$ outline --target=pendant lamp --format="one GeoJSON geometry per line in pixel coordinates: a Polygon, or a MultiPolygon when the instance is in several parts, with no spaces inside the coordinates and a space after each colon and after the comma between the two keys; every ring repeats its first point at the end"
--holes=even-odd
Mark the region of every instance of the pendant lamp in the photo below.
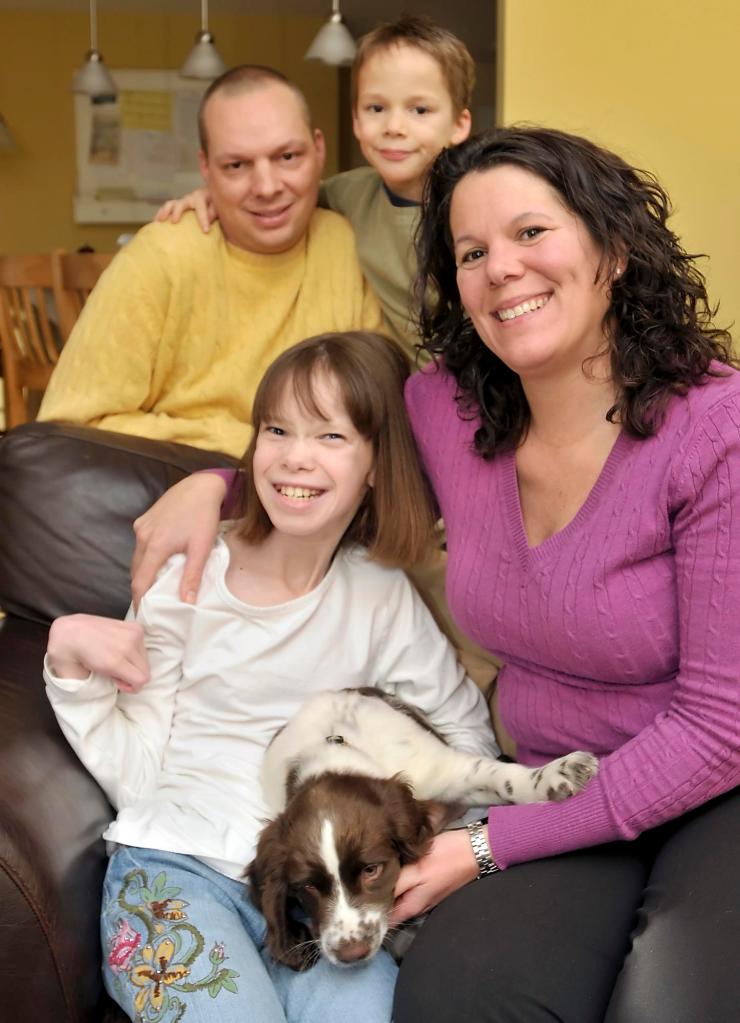
{"type": "Polygon", "coordinates": [[[92,97],[115,96],[118,90],[114,81],[104,64],[102,56],[97,47],[97,5],[96,0],[90,0],[90,48],[81,67],[76,71],[73,80],[73,91],[77,93],[86,94],[92,97]]]}
{"type": "Polygon", "coordinates": [[[228,69],[214,44],[214,38],[208,29],[208,0],[201,0],[201,31],[196,35],[194,46],[180,70],[180,77],[208,80],[214,79],[228,69]]]}
{"type": "Polygon", "coordinates": [[[305,55],[304,60],[318,60],[332,66],[348,65],[352,63],[356,52],[356,44],[348,28],[344,25],[339,7],[339,0],[332,0],[332,12],[328,21],[322,26],[305,55]]]}

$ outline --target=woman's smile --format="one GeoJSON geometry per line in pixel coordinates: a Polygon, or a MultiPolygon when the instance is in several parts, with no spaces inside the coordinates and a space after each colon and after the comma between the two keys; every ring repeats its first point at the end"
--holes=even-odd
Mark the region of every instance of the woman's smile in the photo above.
{"type": "Polygon", "coordinates": [[[507,322],[517,319],[523,316],[540,310],[546,305],[552,295],[544,294],[531,298],[510,300],[495,310],[493,315],[500,321],[507,322]]]}

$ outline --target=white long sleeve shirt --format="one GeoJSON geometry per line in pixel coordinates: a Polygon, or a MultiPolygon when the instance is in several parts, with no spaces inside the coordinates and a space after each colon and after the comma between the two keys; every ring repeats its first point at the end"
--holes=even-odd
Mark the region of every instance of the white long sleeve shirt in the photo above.
{"type": "Polygon", "coordinates": [[[261,759],[271,737],[312,693],[320,690],[375,685],[420,708],[453,746],[486,755],[498,754],[481,692],[458,665],[453,650],[403,572],[373,564],[361,550],[339,550],[322,582],[309,593],[278,606],[254,607],[239,601],[227,588],[228,547],[219,538],[208,561],[196,606],[183,603],[177,593],[185,556],[172,557],[140,604],[137,620],[143,624],[152,680],[137,694],[121,693],[109,678],[94,673],[84,679],[58,678],[47,660],[44,673],[48,696],[64,733],[79,758],[103,788],[119,814],[103,834],[113,842],[193,855],[230,877],[239,879],[253,856],[257,838],[268,817],[259,782],[261,759]]]}

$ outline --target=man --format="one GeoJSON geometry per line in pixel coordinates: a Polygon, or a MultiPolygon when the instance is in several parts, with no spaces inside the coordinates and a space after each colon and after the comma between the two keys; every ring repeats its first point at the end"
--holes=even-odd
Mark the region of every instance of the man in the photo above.
{"type": "Polygon", "coordinates": [[[350,225],[336,214],[315,208],[325,153],[322,132],[312,128],[305,97],[277,71],[244,65],[225,73],[206,90],[199,114],[201,171],[213,197],[220,223],[204,236],[191,215],[177,225],[147,224],[116,257],[91,296],[63,352],[44,399],[38,418],[62,420],[187,444],[240,456],[249,441],[252,397],[265,368],[283,349],[311,334],[356,329],[383,329],[378,302],[362,278],[350,225]]]}

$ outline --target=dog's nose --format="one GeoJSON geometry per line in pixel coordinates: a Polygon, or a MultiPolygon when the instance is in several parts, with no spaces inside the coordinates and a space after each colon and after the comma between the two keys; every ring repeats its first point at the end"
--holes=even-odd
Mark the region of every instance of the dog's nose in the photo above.
{"type": "Polygon", "coordinates": [[[368,957],[370,953],[370,946],[367,942],[359,941],[348,941],[340,945],[336,951],[337,958],[342,962],[347,963],[357,962],[368,957]]]}

